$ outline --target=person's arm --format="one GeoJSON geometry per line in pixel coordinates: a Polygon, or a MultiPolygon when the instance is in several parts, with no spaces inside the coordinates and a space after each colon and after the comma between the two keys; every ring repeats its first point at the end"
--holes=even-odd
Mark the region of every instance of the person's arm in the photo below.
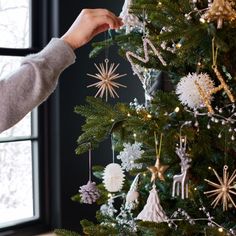
{"type": "Polygon", "coordinates": [[[104,9],[86,9],[81,12],[70,28],[60,39],[56,38],[52,39],[46,47],[39,53],[27,56],[22,62],[20,68],[6,78],[0,81],[0,132],[1,132],[9,128],[15,124],[34,108],[44,101],[54,90],[57,84],[58,79],[61,72],[75,61],[75,53],[72,51],[82,46],[92,39],[97,34],[110,28],[114,29],[119,28],[122,24],[121,20],[112,13],[104,9]]]}

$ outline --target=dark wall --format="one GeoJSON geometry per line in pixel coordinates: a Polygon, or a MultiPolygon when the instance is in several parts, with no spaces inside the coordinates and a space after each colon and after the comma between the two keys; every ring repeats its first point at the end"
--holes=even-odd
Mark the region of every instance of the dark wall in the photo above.
{"type": "MultiPolygon", "coordinates": [[[[81,117],[73,112],[74,107],[79,104],[84,104],[86,96],[93,96],[96,90],[85,87],[95,81],[87,77],[86,73],[94,74],[96,70],[93,64],[95,62],[102,62],[105,58],[104,52],[98,57],[94,59],[89,59],[88,54],[91,49],[90,43],[76,51],[77,57],[76,63],[71,66],[62,74],[57,92],[59,100],[59,121],[58,125],[59,131],[54,133],[59,135],[59,143],[57,155],[59,159],[60,177],[58,180],[60,184],[59,192],[53,194],[57,195],[61,202],[57,205],[52,206],[61,208],[57,210],[61,217],[54,226],[75,230],[80,230],[80,220],[85,219],[95,220],[95,211],[98,206],[93,206],[76,203],[70,200],[72,195],[76,194],[80,186],[86,184],[88,180],[88,155],[75,156],[76,141],[81,132],[81,127],[84,121],[81,117]]],[[[111,10],[117,14],[122,10],[123,0],[117,0],[113,1],[109,0],[89,1],[77,1],[59,0],[59,35],[63,34],[71,24],[83,8],[106,8],[111,10]]],[[[130,65],[123,58],[119,57],[115,48],[109,50],[109,60],[120,64],[118,71],[120,74],[127,73],[126,77],[120,79],[121,83],[125,84],[128,88],[122,88],[117,91],[120,96],[119,101],[126,102],[131,102],[135,98],[143,99],[143,89],[137,77],[133,77],[130,65]]],[[[106,165],[112,161],[112,156],[110,142],[108,141],[101,144],[100,148],[92,152],[92,160],[93,164],[99,164],[106,165]]],[[[94,39],[95,41],[104,40],[104,33],[94,39]]],[[[117,102],[117,99],[111,102],[117,102]]],[[[93,180],[97,181],[94,177],[93,180]]]]}

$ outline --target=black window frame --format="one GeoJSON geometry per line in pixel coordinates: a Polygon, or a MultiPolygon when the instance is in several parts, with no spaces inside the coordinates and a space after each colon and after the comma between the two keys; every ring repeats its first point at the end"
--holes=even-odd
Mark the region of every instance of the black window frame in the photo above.
{"type": "MultiPolygon", "coordinates": [[[[48,146],[50,136],[48,128],[49,114],[50,100],[42,104],[38,107],[37,114],[38,134],[38,138],[39,180],[39,218],[15,225],[3,228],[0,229],[0,236],[6,235],[17,236],[30,236],[49,231],[51,227],[52,218],[51,220],[50,194],[51,184],[49,179],[50,173],[49,169],[50,167],[50,160],[49,156],[50,151],[48,146]]],[[[50,1],[46,0],[31,0],[31,43],[31,47],[27,48],[0,48],[0,56],[25,56],[39,52],[49,41],[52,36],[55,32],[57,11],[58,0],[54,0],[50,1]]]]}

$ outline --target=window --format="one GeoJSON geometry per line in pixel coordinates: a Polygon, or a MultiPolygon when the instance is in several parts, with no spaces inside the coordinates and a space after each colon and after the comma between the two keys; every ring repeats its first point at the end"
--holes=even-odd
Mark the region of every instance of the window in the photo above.
{"type": "MultiPolygon", "coordinates": [[[[38,146],[37,117],[37,109],[29,114],[13,127],[6,131],[0,134],[0,230],[26,222],[38,219],[40,217],[39,208],[39,179],[38,146]]],[[[34,52],[32,42],[32,2],[33,0],[0,0],[0,30],[1,34],[0,41],[0,79],[3,79],[7,74],[12,72],[15,68],[19,67],[22,56],[34,52]]]]}

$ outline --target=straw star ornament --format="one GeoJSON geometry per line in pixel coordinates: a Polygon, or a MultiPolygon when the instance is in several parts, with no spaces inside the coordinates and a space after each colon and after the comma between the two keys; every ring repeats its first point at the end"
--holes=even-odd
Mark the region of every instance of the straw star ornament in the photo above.
{"type": "Polygon", "coordinates": [[[115,65],[115,63],[111,63],[109,66],[109,60],[105,58],[105,64],[100,62],[99,66],[96,64],[94,64],[97,69],[99,73],[94,74],[96,75],[88,74],[87,75],[91,77],[100,80],[97,82],[87,86],[88,87],[95,87],[99,89],[95,95],[96,98],[98,96],[102,98],[105,95],[106,102],[108,100],[108,96],[109,94],[112,98],[119,97],[115,89],[116,88],[122,87],[126,88],[126,86],[116,82],[113,80],[126,76],[126,74],[119,75],[121,74],[117,73],[116,74],[117,67],[118,69],[119,64],[115,65]]]}
{"type": "Polygon", "coordinates": [[[221,201],[223,206],[223,211],[229,210],[228,209],[228,203],[231,203],[236,209],[236,205],[234,201],[231,196],[231,194],[236,196],[236,192],[232,189],[235,189],[235,184],[233,183],[236,177],[236,171],[235,169],[233,173],[229,178],[229,174],[227,171],[229,166],[225,165],[223,171],[223,178],[219,177],[218,173],[213,169],[213,171],[219,182],[219,184],[217,183],[215,183],[206,179],[205,180],[207,183],[215,188],[215,190],[212,190],[204,192],[204,194],[208,195],[208,197],[215,197],[211,204],[215,208],[217,204],[221,201]]]}

